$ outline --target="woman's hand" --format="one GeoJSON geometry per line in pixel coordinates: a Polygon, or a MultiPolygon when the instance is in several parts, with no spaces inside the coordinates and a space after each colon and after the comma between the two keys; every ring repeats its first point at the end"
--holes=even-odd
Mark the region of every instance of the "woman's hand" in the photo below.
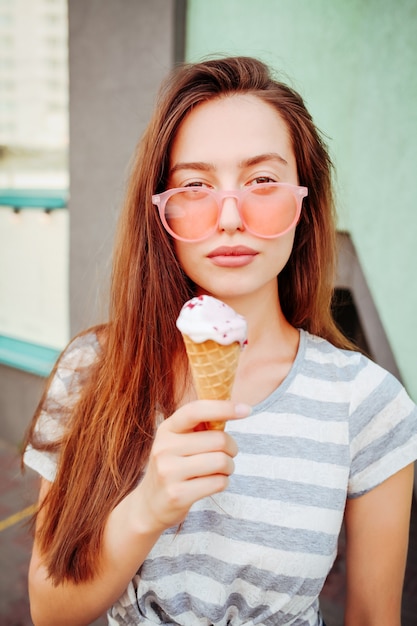
{"type": "Polygon", "coordinates": [[[139,504],[137,511],[150,530],[159,532],[184,520],[192,504],[198,500],[224,490],[227,486],[229,477],[234,471],[234,458],[238,451],[236,443],[230,435],[220,430],[200,430],[199,425],[203,422],[237,419],[248,416],[251,411],[250,406],[224,401],[200,400],[184,405],[161,424],[157,431],[146,471],[142,481],[132,494],[132,506],[139,504]]]}
{"type": "MultiPolygon", "coordinates": [[[[56,586],[50,581],[35,539],[30,568],[29,583],[33,622],[43,626],[86,626],[103,614],[122,594],[164,529],[181,522],[185,517],[190,507],[196,500],[223,490],[227,486],[228,478],[234,468],[233,458],[237,453],[237,445],[231,436],[222,431],[195,431],[201,422],[228,420],[241,418],[250,415],[251,409],[246,405],[239,405],[224,401],[196,401],[179,409],[158,428],[145,474],[141,483],[117,505],[108,518],[104,532],[102,551],[100,555],[100,575],[93,580],[77,584],[69,582],[56,586]]],[[[45,497],[50,486],[45,480],[40,495],[40,501],[45,497]]],[[[46,511],[42,510],[38,518],[37,527],[41,526],[46,511]]]]}

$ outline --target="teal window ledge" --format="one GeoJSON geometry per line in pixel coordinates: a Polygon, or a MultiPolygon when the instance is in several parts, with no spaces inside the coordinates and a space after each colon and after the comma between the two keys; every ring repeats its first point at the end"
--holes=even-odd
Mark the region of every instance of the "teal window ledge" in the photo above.
{"type": "Polygon", "coordinates": [[[61,351],[55,349],[0,335],[0,364],[24,371],[43,377],[47,377],[50,373],[61,351]]]}
{"type": "Polygon", "coordinates": [[[57,190],[45,189],[0,189],[0,206],[9,206],[16,210],[25,209],[23,208],[36,209],[53,210],[66,208],[68,201],[68,191],[61,189],[57,190]]]}

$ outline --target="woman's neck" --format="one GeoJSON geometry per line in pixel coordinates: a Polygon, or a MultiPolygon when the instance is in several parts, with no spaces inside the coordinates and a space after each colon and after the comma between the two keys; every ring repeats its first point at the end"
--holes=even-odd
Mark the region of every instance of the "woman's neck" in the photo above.
{"type": "Polygon", "coordinates": [[[278,293],[274,294],[273,289],[258,295],[255,305],[253,298],[228,298],[226,302],[247,319],[248,328],[248,341],[241,355],[233,392],[233,400],[256,404],[266,398],[279,386],[289,373],[297,354],[300,339],[299,332],[288,322],[283,313],[279,302],[278,293]]]}
{"type": "Polygon", "coordinates": [[[248,345],[255,345],[263,341],[263,338],[270,342],[286,343],[288,341],[293,342],[294,336],[298,334],[286,319],[282,311],[279,299],[277,282],[276,281],[265,286],[255,293],[222,297],[212,294],[221,299],[238,313],[246,318],[248,326],[248,345]]]}

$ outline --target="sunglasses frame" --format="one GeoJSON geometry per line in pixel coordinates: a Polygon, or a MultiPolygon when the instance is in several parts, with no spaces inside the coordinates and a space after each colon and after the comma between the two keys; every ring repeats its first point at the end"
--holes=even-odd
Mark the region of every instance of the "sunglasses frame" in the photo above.
{"type": "Polygon", "coordinates": [[[279,182],[275,183],[263,183],[242,189],[234,190],[218,190],[202,187],[184,187],[172,188],[160,193],[152,195],[152,202],[158,210],[161,221],[164,227],[169,234],[177,240],[189,243],[193,243],[202,241],[208,238],[215,233],[219,225],[223,203],[226,198],[234,198],[237,202],[237,208],[241,221],[247,231],[257,237],[264,239],[274,239],[282,236],[292,229],[298,222],[300,217],[303,199],[308,195],[308,188],[303,186],[298,186],[290,183],[279,182]],[[287,188],[292,192],[296,200],[297,208],[296,214],[291,224],[283,231],[274,235],[261,235],[252,230],[247,224],[242,215],[241,210],[241,205],[245,196],[251,194],[255,190],[272,188],[272,186],[276,187],[287,188]],[[191,239],[184,238],[176,234],[169,226],[165,216],[165,209],[168,199],[179,192],[188,192],[194,190],[203,191],[214,198],[218,207],[218,213],[216,222],[211,230],[202,237],[191,239]]]}

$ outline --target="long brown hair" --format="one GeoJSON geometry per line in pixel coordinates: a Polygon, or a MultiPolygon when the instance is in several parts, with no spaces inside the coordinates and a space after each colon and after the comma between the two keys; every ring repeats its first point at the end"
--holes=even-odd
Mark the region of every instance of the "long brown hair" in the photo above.
{"type": "Polygon", "coordinates": [[[95,575],[105,521],[112,509],[137,483],[148,458],[154,435],[156,412],[168,417],[176,407],[175,389],[179,379],[186,379],[187,371],[182,340],[175,327],[175,320],[183,303],[195,294],[195,287],[183,272],[174,253],[173,243],[163,228],[150,196],[166,187],[171,145],[181,121],[193,107],[206,100],[243,92],[253,94],[275,107],[288,126],[298,168],[299,183],[309,188],[296,233],[293,252],[278,281],[282,310],[291,324],[322,336],[340,347],[349,345],[334,325],[330,310],[335,266],[335,234],[330,161],[326,148],[300,96],[286,85],[274,79],[265,64],[251,58],[238,57],[212,60],[178,67],[163,85],[155,112],[138,148],[119,225],[114,256],[109,321],[105,328],[96,329],[102,344],[100,358],[87,372],[79,402],[67,417],[68,429],[58,446],[38,441],[34,427],[47,397],[47,390],[35,415],[26,441],[39,449],[59,449],[59,462],[56,479],[51,486],[45,504],[47,513],[37,539],[53,582],[88,580],[95,575]]]}

